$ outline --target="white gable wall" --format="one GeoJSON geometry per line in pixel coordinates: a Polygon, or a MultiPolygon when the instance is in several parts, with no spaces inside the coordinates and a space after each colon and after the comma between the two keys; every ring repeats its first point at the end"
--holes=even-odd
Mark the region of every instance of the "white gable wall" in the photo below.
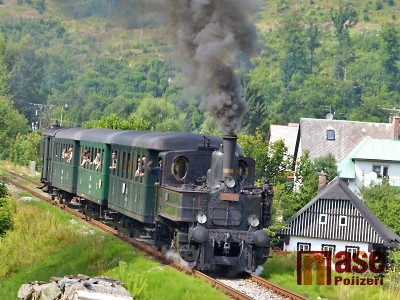
{"type": "Polygon", "coordinates": [[[367,253],[369,256],[368,247],[368,243],[363,243],[350,241],[332,240],[314,238],[291,236],[290,241],[288,245],[284,244],[284,251],[297,251],[297,243],[310,243],[311,247],[310,251],[322,251],[322,244],[327,245],[332,245],[336,246],[335,253],[341,251],[345,251],[347,245],[348,246],[355,247],[359,247],[359,251],[367,253]]]}

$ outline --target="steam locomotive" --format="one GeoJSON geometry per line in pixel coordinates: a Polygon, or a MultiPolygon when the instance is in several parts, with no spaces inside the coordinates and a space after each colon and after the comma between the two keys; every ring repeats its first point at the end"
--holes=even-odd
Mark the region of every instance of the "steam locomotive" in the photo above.
{"type": "Polygon", "coordinates": [[[78,202],[85,212],[97,218],[112,219],[115,223],[124,228],[133,236],[138,228],[145,228],[157,246],[168,245],[194,268],[205,269],[217,266],[238,266],[253,271],[267,260],[269,253],[269,235],[262,229],[270,225],[272,204],[272,187],[267,181],[260,187],[254,187],[254,175],[255,163],[253,159],[245,157],[235,135],[227,135],[222,138],[200,134],[98,129],[68,128],[54,126],[44,131],[40,146],[40,156],[42,163],[41,180],[47,190],[61,201],[71,204],[78,202]]]}

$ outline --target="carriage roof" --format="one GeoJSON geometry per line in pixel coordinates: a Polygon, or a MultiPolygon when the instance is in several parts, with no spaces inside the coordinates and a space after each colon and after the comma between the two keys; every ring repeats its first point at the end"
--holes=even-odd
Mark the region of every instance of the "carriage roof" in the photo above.
{"type": "MultiPolygon", "coordinates": [[[[196,150],[204,148],[207,146],[207,142],[210,141],[209,147],[212,149],[217,149],[222,143],[222,138],[209,135],[205,135],[192,133],[166,132],[154,131],[139,131],[123,130],[101,129],[67,128],[66,128],[55,133],[56,138],[72,139],[73,140],[93,142],[100,142],[108,144],[112,144],[129,146],[156,150],[160,151],[171,150],[196,150]]],[[[238,145],[236,150],[241,156],[242,152],[241,147],[238,145]]]]}

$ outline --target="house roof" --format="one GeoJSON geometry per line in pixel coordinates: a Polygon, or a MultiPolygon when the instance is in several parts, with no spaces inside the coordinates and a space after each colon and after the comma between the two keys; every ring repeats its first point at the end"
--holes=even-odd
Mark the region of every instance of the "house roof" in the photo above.
{"type": "MultiPolygon", "coordinates": [[[[328,201],[340,200],[343,201],[348,201],[350,205],[354,206],[358,212],[372,228],[383,242],[383,245],[390,247],[398,247],[400,243],[400,237],[384,225],[367,207],[347,186],[339,177],[337,177],[329,183],[322,191],[294,215],[288,222],[290,224],[311,208],[317,202],[321,200],[328,201]]],[[[286,234],[291,234],[291,228],[282,232],[286,234]]],[[[323,211],[319,211],[319,213],[324,213],[323,211]]]]}
{"type": "Polygon", "coordinates": [[[288,149],[289,154],[294,155],[296,146],[296,141],[298,134],[299,128],[299,124],[297,123],[290,123],[287,125],[270,125],[269,134],[269,141],[271,142],[275,142],[281,139],[283,140],[288,149]]]}
{"type": "Polygon", "coordinates": [[[392,139],[394,135],[394,129],[392,123],[383,123],[361,122],[341,120],[313,119],[303,118],[300,121],[301,152],[307,149],[310,151],[310,159],[312,159],[332,153],[335,157],[337,161],[342,161],[364,138],[385,139],[392,139]],[[334,140],[327,140],[327,129],[333,130],[335,134],[334,140]]]}
{"type": "Polygon", "coordinates": [[[356,147],[357,151],[354,152],[352,159],[355,160],[368,160],[391,161],[400,161],[400,141],[398,140],[366,139],[360,143],[360,147],[356,147]]]}
{"type": "Polygon", "coordinates": [[[384,161],[388,162],[391,161],[400,162],[400,140],[392,140],[376,139],[366,138],[359,143],[342,161],[338,163],[338,171],[341,178],[351,179],[355,179],[355,160],[374,161],[384,161]]]}

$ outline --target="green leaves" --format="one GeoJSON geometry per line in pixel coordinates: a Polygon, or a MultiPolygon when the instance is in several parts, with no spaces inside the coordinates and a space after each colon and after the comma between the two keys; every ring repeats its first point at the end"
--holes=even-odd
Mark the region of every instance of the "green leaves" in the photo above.
{"type": "MultiPolygon", "coordinates": [[[[12,219],[14,208],[10,200],[6,198],[0,197],[0,237],[5,234],[6,231],[12,228],[13,223],[12,219]]],[[[0,180],[0,193],[1,195],[3,188],[4,184],[5,183],[0,180]]]]}
{"type": "Polygon", "coordinates": [[[0,96],[0,154],[0,158],[4,158],[8,157],[9,153],[10,146],[15,142],[15,139],[18,133],[26,133],[29,127],[28,127],[26,118],[17,111],[13,106],[13,102],[8,98],[4,96],[0,96]]]}
{"type": "Polygon", "coordinates": [[[364,187],[361,189],[362,199],[361,199],[370,210],[375,214],[378,219],[397,234],[400,235],[400,191],[388,185],[384,181],[381,185],[377,185],[369,187],[364,187]]]}

